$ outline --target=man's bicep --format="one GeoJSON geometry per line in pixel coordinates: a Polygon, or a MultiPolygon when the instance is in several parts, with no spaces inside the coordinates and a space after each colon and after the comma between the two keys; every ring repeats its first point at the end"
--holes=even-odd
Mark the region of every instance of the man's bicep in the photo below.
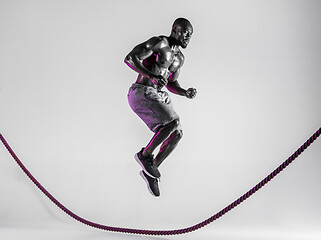
{"type": "Polygon", "coordinates": [[[128,55],[128,57],[135,57],[139,59],[137,60],[143,60],[147,58],[153,54],[160,47],[160,43],[161,39],[158,37],[152,37],[152,38],[136,46],[128,55]]]}
{"type": "Polygon", "coordinates": [[[177,69],[175,72],[171,73],[168,79],[169,82],[173,82],[177,81],[178,77],[180,73],[180,69],[177,69]]]}

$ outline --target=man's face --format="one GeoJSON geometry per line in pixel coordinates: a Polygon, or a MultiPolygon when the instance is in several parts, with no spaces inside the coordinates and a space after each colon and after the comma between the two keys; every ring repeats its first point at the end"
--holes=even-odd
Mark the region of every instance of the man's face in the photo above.
{"type": "Polygon", "coordinates": [[[190,26],[183,26],[185,27],[180,27],[176,30],[178,30],[177,34],[179,43],[181,47],[185,49],[189,43],[190,40],[193,33],[193,28],[190,26]]]}

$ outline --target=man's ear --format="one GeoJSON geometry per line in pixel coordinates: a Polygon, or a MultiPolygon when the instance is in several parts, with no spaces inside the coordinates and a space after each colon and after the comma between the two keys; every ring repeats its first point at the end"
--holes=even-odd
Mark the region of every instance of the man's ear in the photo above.
{"type": "Polygon", "coordinates": [[[172,30],[172,34],[177,35],[177,27],[173,27],[172,30]]]}

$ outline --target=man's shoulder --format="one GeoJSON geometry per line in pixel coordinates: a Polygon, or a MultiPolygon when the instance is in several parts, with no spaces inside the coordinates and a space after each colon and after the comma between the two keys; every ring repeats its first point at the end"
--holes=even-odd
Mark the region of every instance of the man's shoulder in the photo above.
{"type": "Polygon", "coordinates": [[[185,60],[185,56],[184,55],[181,51],[181,50],[178,51],[178,55],[181,59],[182,57],[182,60],[185,60]]]}
{"type": "Polygon", "coordinates": [[[146,43],[151,46],[158,48],[161,48],[165,46],[166,45],[168,45],[168,42],[166,38],[164,37],[166,36],[154,36],[155,37],[151,37],[149,40],[148,39],[146,43]]]}

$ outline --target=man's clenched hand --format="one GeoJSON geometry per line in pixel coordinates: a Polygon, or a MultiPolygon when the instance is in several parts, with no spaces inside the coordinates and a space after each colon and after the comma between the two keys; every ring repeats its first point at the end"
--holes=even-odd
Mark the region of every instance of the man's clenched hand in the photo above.
{"type": "Polygon", "coordinates": [[[186,97],[190,99],[196,98],[195,97],[197,93],[197,90],[194,88],[190,88],[188,89],[187,89],[186,93],[186,97]]]}

